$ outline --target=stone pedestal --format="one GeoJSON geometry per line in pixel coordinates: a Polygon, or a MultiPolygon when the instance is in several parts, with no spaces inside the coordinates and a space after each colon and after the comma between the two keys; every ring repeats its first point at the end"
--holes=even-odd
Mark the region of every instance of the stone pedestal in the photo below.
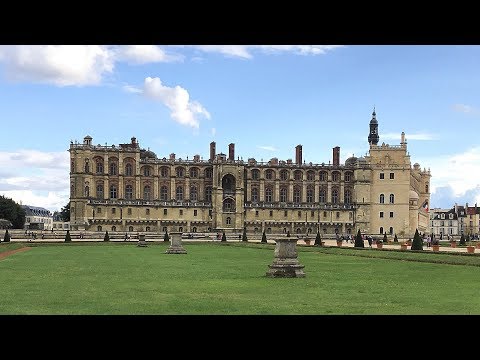
{"type": "Polygon", "coordinates": [[[305,274],[303,270],[304,266],[300,264],[297,258],[297,252],[296,247],[297,243],[297,239],[289,238],[284,238],[280,239],[276,239],[275,258],[272,265],[268,265],[269,269],[266,274],[267,277],[272,277],[276,278],[279,277],[285,278],[296,277],[305,277],[305,274]]]}
{"type": "Polygon", "coordinates": [[[170,235],[171,244],[165,253],[170,254],[187,254],[187,252],[184,248],[183,249],[181,235],[183,234],[180,232],[171,232],[170,235]]]}
{"type": "Polygon", "coordinates": [[[139,240],[137,244],[138,247],[146,247],[148,246],[145,240],[145,236],[144,234],[140,234],[139,236],[139,240]]]}

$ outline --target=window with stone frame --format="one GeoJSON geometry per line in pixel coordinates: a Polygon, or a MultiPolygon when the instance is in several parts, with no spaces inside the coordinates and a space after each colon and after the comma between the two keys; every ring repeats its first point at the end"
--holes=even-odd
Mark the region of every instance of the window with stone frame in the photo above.
{"type": "Polygon", "coordinates": [[[181,186],[177,186],[176,189],[176,200],[178,201],[182,201],[183,199],[183,187],[181,186]]]}
{"type": "Polygon", "coordinates": [[[212,201],[212,188],[211,186],[207,186],[205,189],[205,201],[210,202],[212,201]]]}
{"type": "Polygon", "coordinates": [[[97,183],[96,188],[96,195],[97,199],[103,199],[104,197],[104,184],[102,183],[97,183]]]}
{"type": "Polygon", "coordinates": [[[265,178],[268,180],[273,180],[274,178],[274,171],[270,169],[267,169],[265,173],[265,178]]]}
{"type": "Polygon", "coordinates": [[[131,163],[127,163],[125,166],[125,176],[133,176],[133,165],[131,163]]]}
{"type": "Polygon", "coordinates": [[[162,185],[160,188],[160,200],[167,201],[168,201],[168,187],[166,185],[162,185]]]}
{"type": "Polygon", "coordinates": [[[332,192],[332,203],[334,204],[338,204],[339,200],[338,194],[338,190],[337,189],[333,189],[332,192]]]}
{"type": "Polygon", "coordinates": [[[323,188],[321,188],[319,194],[319,202],[322,203],[326,203],[327,196],[326,195],[326,190],[323,188]]]}
{"type": "Polygon", "coordinates": [[[115,185],[110,185],[110,198],[112,199],[116,199],[117,197],[117,186],[115,185]]]}
{"type": "Polygon", "coordinates": [[[280,171],[280,180],[285,181],[289,179],[289,172],[286,170],[284,169],[280,171]]]}
{"type": "Polygon", "coordinates": [[[350,204],[352,200],[352,196],[351,191],[350,189],[346,189],[344,193],[344,203],[346,204],[350,204]]]}
{"type": "Polygon", "coordinates": [[[307,181],[314,181],[315,179],[315,172],[311,170],[307,172],[307,181]]]}
{"type": "Polygon", "coordinates": [[[160,177],[165,178],[167,178],[169,175],[169,171],[168,167],[164,167],[166,166],[160,168],[160,177]]]}
{"type": "Polygon", "coordinates": [[[184,168],[182,167],[177,167],[176,170],[176,177],[179,178],[183,178],[184,176],[184,168]]]}
{"type": "Polygon", "coordinates": [[[133,198],[133,186],[131,184],[127,184],[125,187],[125,199],[130,200],[134,199],[133,198]]]}
{"type": "Polygon", "coordinates": [[[293,194],[293,202],[296,203],[300,203],[301,201],[301,191],[300,187],[294,187],[293,194]]]}
{"type": "Polygon", "coordinates": [[[294,173],[294,179],[298,181],[299,181],[303,179],[303,174],[301,170],[296,170],[294,173]]]}
{"type": "Polygon", "coordinates": [[[254,202],[258,202],[259,196],[259,191],[257,187],[252,187],[251,192],[251,201],[254,202]]]}
{"type": "Polygon", "coordinates": [[[194,185],[193,184],[190,188],[190,200],[192,201],[196,201],[197,199],[197,187],[194,185]]]}
{"type": "Polygon", "coordinates": [[[260,171],[257,169],[253,169],[251,172],[252,180],[259,180],[260,176],[260,171]]]}
{"type": "Polygon", "coordinates": [[[306,192],[306,199],[307,203],[313,203],[314,201],[314,188],[310,186],[308,186],[306,192]]]}
{"type": "Polygon", "coordinates": [[[190,177],[193,178],[198,178],[198,169],[196,168],[191,168],[190,171],[190,177]]]}
{"type": "Polygon", "coordinates": [[[271,187],[267,187],[265,190],[265,201],[268,202],[272,202],[273,200],[273,189],[271,187]]]}
{"type": "Polygon", "coordinates": [[[319,176],[319,180],[323,182],[327,181],[328,177],[327,174],[328,173],[324,171],[320,171],[319,176]]]}
{"type": "Polygon", "coordinates": [[[288,200],[288,189],[284,187],[283,187],[281,188],[280,189],[280,202],[287,202],[288,200]]]}
{"type": "Polygon", "coordinates": [[[143,199],[146,200],[150,200],[151,198],[151,186],[149,185],[145,185],[144,188],[143,195],[143,199]]]}

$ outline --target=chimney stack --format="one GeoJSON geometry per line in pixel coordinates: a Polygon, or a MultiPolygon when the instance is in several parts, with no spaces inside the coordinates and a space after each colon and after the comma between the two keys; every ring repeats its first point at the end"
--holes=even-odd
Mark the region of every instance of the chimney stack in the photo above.
{"type": "Polygon", "coordinates": [[[303,161],[302,160],[302,145],[297,145],[296,148],[296,164],[298,165],[302,165],[303,161]]]}
{"type": "Polygon", "coordinates": [[[175,153],[171,153],[170,156],[170,160],[173,160],[174,162],[175,158],[175,153]]]}
{"type": "Polygon", "coordinates": [[[405,134],[402,130],[401,137],[401,145],[404,145],[405,143],[405,134]]]}
{"type": "Polygon", "coordinates": [[[229,146],[229,160],[234,161],[235,145],[234,143],[230,143],[229,146]]]}
{"type": "Polygon", "coordinates": [[[340,162],[340,148],[341,147],[337,146],[333,148],[333,165],[335,166],[339,166],[340,162]]]}
{"type": "Polygon", "coordinates": [[[210,160],[213,161],[215,157],[216,149],[216,144],[215,142],[211,142],[210,145],[210,160]]]}

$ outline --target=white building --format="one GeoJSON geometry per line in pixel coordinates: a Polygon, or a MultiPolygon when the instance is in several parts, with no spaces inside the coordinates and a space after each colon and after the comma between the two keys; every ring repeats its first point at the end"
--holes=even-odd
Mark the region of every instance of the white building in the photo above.
{"type": "Polygon", "coordinates": [[[25,221],[24,230],[51,230],[53,225],[53,217],[50,211],[44,208],[26,205],[22,205],[22,207],[25,211],[25,221]]]}
{"type": "Polygon", "coordinates": [[[455,208],[449,209],[442,209],[438,208],[430,209],[430,226],[431,234],[433,234],[437,237],[442,237],[447,235],[460,235],[459,231],[461,228],[459,225],[458,215],[455,208]]]}

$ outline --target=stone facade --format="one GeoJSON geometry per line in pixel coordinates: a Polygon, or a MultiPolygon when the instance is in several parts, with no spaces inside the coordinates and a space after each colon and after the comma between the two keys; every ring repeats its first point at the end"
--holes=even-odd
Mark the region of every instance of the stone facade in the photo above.
{"type": "Polygon", "coordinates": [[[166,230],[182,232],[241,232],[244,226],[250,232],[280,234],[288,232],[295,234],[315,233],[318,227],[322,234],[356,234],[358,229],[368,234],[393,233],[411,237],[417,228],[422,232],[429,232],[428,206],[430,199],[430,171],[420,169],[419,164],[411,165],[404,133],[400,145],[378,144],[378,123],[374,112],[370,123],[369,152],[365,157],[351,157],[340,165],[340,147],[334,147],[332,162],[316,164],[302,162],[302,144],[295,148],[295,160],[279,161],[276,157],[267,162],[259,162],[252,158],[245,161],[235,157],[234,143],[229,145],[228,156],[216,152],[216,143],[210,143],[210,156],[207,161],[196,155],[191,159],[177,159],[174,154],[160,159],[152,151],[142,149],[134,137],[130,143],[109,146],[93,145],[91,136],[85,137],[83,143],[70,143],[71,229],[99,231],[129,231],[162,232],[166,230]]]}

